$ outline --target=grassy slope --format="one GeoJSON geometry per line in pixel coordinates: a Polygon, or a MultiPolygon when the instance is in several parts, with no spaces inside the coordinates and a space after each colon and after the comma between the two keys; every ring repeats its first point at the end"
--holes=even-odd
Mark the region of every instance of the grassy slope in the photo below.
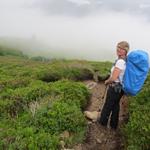
{"type": "Polygon", "coordinates": [[[8,55],[10,56],[0,56],[0,127],[0,148],[5,149],[17,149],[15,148],[24,149],[44,148],[51,149],[56,149],[60,148],[60,141],[64,141],[65,145],[69,146],[77,142],[81,142],[83,140],[86,127],[86,122],[82,112],[88,101],[90,94],[86,87],[81,83],[76,81],[87,79],[93,79],[94,70],[98,70],[103,63],[97,63],[96,66],[86,61],[73,60],[69,61],[65,60],[35,61],[27,58],[8,55]],[[68,132],[69,136],[66,138],[62,137],[64,132],[68,132]]]}
{"type": "MultiPolygon", "coordinates": [[[[92,62],[77,60],[49,60],[35,61],[23,56],[21,52],[15,51],[13,52],[9,50],[7,52],[0,51],[2,55],[0,57],[0,129],[2,132],[0,132],[0,147],[5,148],[10,148],[14,149],[18,147],[23,150],[26,146],[30,149],[36,147],[56,149],[60,146],[60,140],[62,140],[59,135],[68,129],[71,135],[75,135],[63,140],[68,144],[73,144],[73,141],[78,142],[83,139],[84,132],[80,132],[85,130],[84,118],[81,113],[88,99],[89,94],[87,90],[84,86],[73,81],[77,81],[87,79],[92,79],[95,72],[99,73],[99,79],[104,79],[109,74],[109,70],[112,64],[108,62],[92,62]],[[75,118],[79,116],[82,117],[77,122],[79,126],[73,127],[74,119],[67,122],[68,118],[65,118],[66,114],[72,113],[72,109],[74,113],[70,116],[75,118]],[[57,126],[57,128],[54,128],[48,133],[44,131],[50,127],[46,124],[49,124],[49,115],[51,116],[54,127],[57,126]],[[57,124],[56,116],[62,118],[63,125],[57,124]],[[70,107],[70,102],[75,101],[74,105],[68,110],[64,108],[70,107]],[[68,112],[65,112],[60,108],[63,108],[68,112]],[[61,80],[63,79],[68,79],[72,81],[61,80]],[[41,118],[45,120],[40,123],[41,118]],[[50,103],[56,100],[56,103],[50,103]],[[81,103],[77,101],[81,99],[81,103]],[[69,86],[69,90],[67,90],[69,86]]],[[[127,138],[127,149],[149,149],[150,134],[150,118],[149,107],[150,103],[149,98],[150,89],[149,83],[150,79],[148,78],[146,83],[143,89],[139,95],[130,99],[130,119],[124,131],[127,138]]]]}

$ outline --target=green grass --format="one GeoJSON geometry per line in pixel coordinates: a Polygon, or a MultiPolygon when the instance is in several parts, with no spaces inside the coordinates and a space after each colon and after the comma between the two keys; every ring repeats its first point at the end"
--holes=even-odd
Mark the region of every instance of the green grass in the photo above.
{"type": "Polygon", "coordinates": [[[82,61],[72,60],[73,61],[64,60],[36,61],[26,58],[17,57],[13,56],[0,56],[0,107],[0,149],[61,149],[60,141],[63,140],[68,148],[72,145],[82,141],[84,139],[86,127],[87,126],[85,118],[82,112],[86,106],[90,97],[90,94],[87,88],[80,81],[93,78],[94,68],[90,63],[86,61],[82,61]],[[62,139],[60,135],[67,130],[70,136],[68,138],[62,139]]]}
{"type": "MultiPolygon", "coordinates": [[[[86,127],[87,126],[86,121],[82,112],[86,106],[90,97],[90,93],[86,87],[80,81],[92,79],[96,71],[98,74],[99,81],[104,80],[109,74],[112,63],[110,62],[95,62],[80,60],[44,60],[39,57],[32,59],[25,57],[20,53],[16,55],[9,53],[0,56],[0,149],[53,149],[61,149],[60,141],[65,141],[65,146],[70,147],[74,144],[80,142],[84,139],[86,127]],[[60,135],[67,130],[70,136],[67,138],[62,139],[60,135]]],[[[138,96],[130,98],[129,112],[130,116],[129,121],[124,128],[124,134],[126,138],[126,149],[131,150],[149,150],[150,132],[150,115],[149,111],[150,103],[149,99],[150,95],[150,77],[149,75],[143,89],[138,96]]]]}
{"type": "Polygon", "coordinates": [[[150,94],[150,83],[149,76],[142,90],[138,95],[134,97],[130,97],[129,102],[129,121],[123,130],[124,130],[124,134],[126,138],[126,149],[131,150],[149,150],[150,148],[150,142],[149,144],[150,138],[150,110],[149,112],[150,104],[150,100],[149,102],[150,94]]]}

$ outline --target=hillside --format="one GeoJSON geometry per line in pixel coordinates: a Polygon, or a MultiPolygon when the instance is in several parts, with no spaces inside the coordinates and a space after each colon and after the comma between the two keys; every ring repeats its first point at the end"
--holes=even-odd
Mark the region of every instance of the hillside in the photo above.
{"type": "Polygon", "coordinates": [[[27,38],[18,38],[4,37],[0,37],[0,46],[4,48],[8,48],[11,49],[16,50],[16,49],[20,51],[26,55],[30,57],[41,56],[41,57],[52,58],[56,56],[55,52],[54,54],[54,48],[52,52],[52,48],[41,42],[37,39],[35,37],[27,38]]]}
{"type": "Polygon", "coordinates": [[[86,110],[97,110],[99,104],[101,107],[103,103],[101,96],[104,90],[104,86],[103,82],[109,74],[109,71],[112,64],[109,62],[96,62],[80,60],[58,60],[54,59],[43,61],[37,61],[30,59],[27,57],[20,57],[12,55],[4,55],[0,56],[0,132],[0,149],[49,149],[78,148],[86,147],[88,149],[95,147],[98,149],[104,148],[105,150],[111,143],[114,148],[119,144],[121,148],[134,149],[140,150],[145,149],[149,150],[149,140],[150,138],[149,133],[150,129],[149,125],[150,119],[149,107],[150,105],[149,98],[150,88],[149,84],[150,80],[148,78],[141,93],[138,96],[129,98],[129,112],[124,112],[129,114],[130,117],[128,122],[119,128],[119,132],[113,134],[112,132],[106,132],[101,129],[97,128],[96,124],[88,121],[85,117],[83,112],[86,110]],[[105,137],[106,141],[100,139],[101,131],[105,137]],[[89,88],[89,81],[94,85],[92,89],[89,88]],[[119,137],[121,139],[118,144],[119,137]],[[118,143],[117,145],[113,143],[118,143]]]}

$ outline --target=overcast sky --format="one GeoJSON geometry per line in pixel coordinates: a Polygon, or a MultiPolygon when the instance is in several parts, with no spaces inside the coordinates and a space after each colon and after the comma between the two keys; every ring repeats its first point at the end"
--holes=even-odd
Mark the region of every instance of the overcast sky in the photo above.
{"type": "Polygon", "coordinates": [[[98,60],[102,59],[107,60],[111,59],[115,57],[115,46],[118,41],[125,40],[129,42],[131,49],[144,49],[150,51],[150,0],[82,0],[0,0],[0,37],[22,37],[29,38],[33,36],[42,42],[49,45],[52,49],[65,51],[72,54],[72,56],[85,59],[94,60],[98,60]],[[110,50],[113,53],[109,53],[110,50]],[[105,56],[103,55],[105,52],[105,56]]]}

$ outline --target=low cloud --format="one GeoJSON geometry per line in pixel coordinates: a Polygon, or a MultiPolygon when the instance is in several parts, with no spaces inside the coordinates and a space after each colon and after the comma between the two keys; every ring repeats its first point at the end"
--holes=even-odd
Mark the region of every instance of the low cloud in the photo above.
{"type": "MultiPolygon", "coordinates": [[[[58,13],[54,15],[49,13],[41,13],[41,12],[45,6],[45,3],[43,3],[44,7],[41,7],[42,10],[40,11],[34,8],[32,8],[36,1],[32,1],[32,3],[28,1],[24,5],[20,5],[23,3],[15,3],[19,5],[14,4],[9,5],[9,11],[6,9],[1,10],[0,16],[1,20],[0,29],[0,36],[11,37],[22,37],[29,38],[34,37],[34,40],[39,41],[48,47],[49,47],[49,51],[53,51],[59,54],[59,56],[69,58],[75,58],[93,60],[111,60],[115,59],[115,49],[117,42],[122,40],[126,40],[130,43],[131,49],[144,49],[149,51],[150,45],[149,38],[150,40],[150,23],[146,15],[138,13],[129,13],[129,11],[117,11],[113,9],[109,9],[108,10],[108,6],[111,6],[111,8],[116,5],[114,3],[107,5],[105,1],[106,9],[102,1],[95,0],[95,2],[102,4],[104,9],[93,11],[91,7],[90,10],[87,15],[78,17],[73,15],[67,15],[58,13]],[[11,6],[15,5],[15,7],[11,6]]],[[[76,5],[74,4],[73,8],[76,8],[76,5]]],[[[89,0],[84,0],[85,3],[89,0]]],[[[120,8],[123,5],[119,4],[120,8]]],[[[59,2],[57,0],[55,4],[59,2]]],[[[55,12],[57,9],[55,6],[55,12]]],[[[55,2],[51,0],[50,2],[55,2]]],[[[59,6],[64,6],[63,4],[59,6]]],[[[81,11],[79,14],[81,15],[81,11]]]]}

